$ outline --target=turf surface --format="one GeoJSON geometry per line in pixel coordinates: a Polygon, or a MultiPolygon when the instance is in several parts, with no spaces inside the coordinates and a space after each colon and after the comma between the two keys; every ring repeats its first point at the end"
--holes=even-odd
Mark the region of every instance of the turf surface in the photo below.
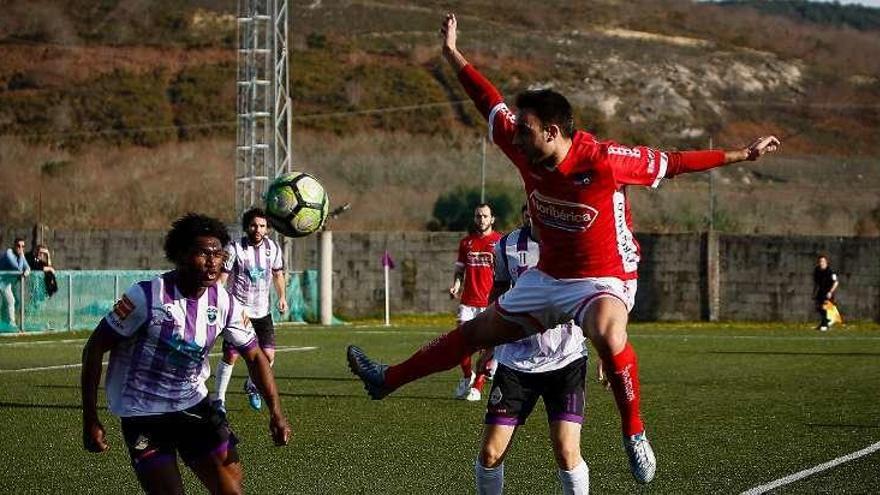
{"type": "MultiPolygon", "coordinates": [[[[590,466],[592,493],[739,493],[880,442],[880,326],[861,323],[821,334],[802,326],[771,324],[633,324],[629,330],[640,359],[644,417],[658,457],[658,478],[645,488],[632,481],[620,442],[618,420],[611,395],[592,382],[588,383],[587,415],[582,442],[584,456],[590,466]]],[[[330,493],[453,494],[473,492],[472,464],[478,444],[484,406],[451,399],[458,371],[443,373],[409,385],[384,401],[370,401],[345,366],[344,349],[349,342],[359,344],[372,356],[388,361],[400,359],[445,329],[440,325],[415,321],[396,326],[286,327],[278,331],[277,381],[295,433],[287,448],[272,447],[265,414],[249,410],[241,386],[245,365],[237,365],[229,399],[229,418],[240,440],[247,493],[330,493]]],[[[86,333],[0,338],[0,441],[5,459],[0,468],[0,483],[15,493],[135,493],[139,491],[120,436],[118,419],[102,411],[112,449],[103,455],[87,454],[81,447],[78,367],[9,372],[22,369],[79,363],[86,333]]],[[[526,426],[519,431],[506,462],[506,492],[510,494],[559,493],[543,408],[539,406],[526,426]]],[[[878,493],[880,451],[777,489],[774,493],[878,493]]],[[[192,475],[185,472],[188,493],[203,492],[192,475]]]]}

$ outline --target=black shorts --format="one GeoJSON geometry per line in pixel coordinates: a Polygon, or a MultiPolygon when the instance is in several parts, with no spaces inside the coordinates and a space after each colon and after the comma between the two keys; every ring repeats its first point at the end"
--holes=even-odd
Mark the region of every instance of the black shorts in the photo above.
{"type": "Polygon", "coordinates": [[[210,454],[224,452],[234,448],[238,441],[228,424],[225,415],[213,406],[207,398],[194,406],[182,411],[145,416],[121,417],[121,428],[133,467],[137,470],[149,470],[151,466],[166,462],[176,462],[176,452],[188,464],[210,454]]]}
{"type": "Polygon", "coordinates": [[[524,373],[499,364],[488,400],[485,424],[516,426],[524,424],[531,413],[539,397],[543,397],[549,422],[566,421],[581,424],[583,420],[585,399],[585,381],[587,370],[587,358],[583,357],[560,369],[541,373],[524,373]]]}
{"type": "MultiPolygon", "coordinates": [[[[263,317],[250,319],[251,325],[252,323],[257,338],[258,344],[261,349],[274,349],[276,344],[275,337],[274,325],[271,313],[263,317]]],[[[232,353],[237,353],[237,349],[224,339],[222,348],[224,355],[228,356],[232,353]]]]}

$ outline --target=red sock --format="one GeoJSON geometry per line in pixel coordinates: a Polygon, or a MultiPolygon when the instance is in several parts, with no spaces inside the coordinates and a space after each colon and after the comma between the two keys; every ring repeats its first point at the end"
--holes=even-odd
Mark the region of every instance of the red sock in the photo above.
{"type": "Polygon", "coordinates": [[[487,377],[487,375],[481,373],[477,375],[477,376],[472,387],[482,392],[483,387],[487,377]]]}
{"type": "Polygon", "coordinates": [[[472,355],[468,353],[460,362],[460,367],[463,374],[463,377],[470,378],[472,371],[472,355]]]}
{"type": "Polygon", "coordinates": [[[476,350],[466,342],[460,328],[456,329],[435,339],[421,348],[406,361],[388,368],[385,375],[385,385],[392,389],[396,389],[405,384],[431,374],[450,369],[461,362],[462,356],[471,354],[476,350]]]}
{"type": "Polygon", "coordinates": [[[631,345],[628,341],[623,350],[609,359],[603,361],[621,418],[623,434],[629,436],[645,431],[640,415],[640,390],[637,361],[637,357],[631,345]]]}

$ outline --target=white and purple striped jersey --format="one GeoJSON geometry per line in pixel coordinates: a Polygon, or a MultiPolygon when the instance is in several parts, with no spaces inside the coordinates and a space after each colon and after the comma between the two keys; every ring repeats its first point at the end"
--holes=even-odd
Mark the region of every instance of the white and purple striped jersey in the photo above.
{"type": "MultiPolygon", "coordinates": [[[[495,358],[499,363],[517,371],[529,373],[539,373],[560,369],[588,354],[583,331],[572,321],[515,342],[495,347],[495,358]]],[[[521,274],[538,264],[539,256],[539,244],[532,239],[529,227],[523,227],[506,234],[495,246],[495,281],[508,282],[514,285],[521,274]]]]}
{"type": "Polygon", "coordinates": [[[232,242],[225,248],[228,256],[222,271],[229,273],[229,278],[227,282],[227,290],[244,306],[245,314],[250,318],[262,318],[270,313],[270,289],[272,285],[273,273],[284,269],[282,252],[277,244],[266,236],[258,246],[251,245],[247,237],[244,236],[238,240],[232,242]]]}
{"type": "Polygon", "coordinates": [[[219,283],[211,286],[197,299],[190,299],[183,296],[174,284],[175,272],[171,271],[148,281],[139,282],[131,286],[103,320],[124,339],[111,350],[105,385],[110,412],[118,416],[144,416],[184,410],[200,402],[209,394],[204,383],[210,374],[208,354],[216,339],[221,336],[242,351],[258,345],[253,327],[244,325],[240,306],[219,283]]]}

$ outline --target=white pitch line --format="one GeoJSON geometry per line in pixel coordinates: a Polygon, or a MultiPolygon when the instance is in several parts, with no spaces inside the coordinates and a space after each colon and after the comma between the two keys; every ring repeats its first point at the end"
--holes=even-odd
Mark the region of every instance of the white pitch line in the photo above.
{"type": "Polygon", "coordinates": [[[772,490],[810,476],[819,472],[827,470],[849,461],[856,459],[880,450],[880,441],[861,450],[837,458],[809,469],[804,470],[763,485],[758,486],[744,492],[739,495],[758,495],[766,493],[772,490]]]}
{"type": "Polygon", "coordinates": [[[81,339],[73,339],[51,340],[32,341],[16,342],[10,342],[0,343],[0,348],[7,347],[18,347],[23,346],[25,347],[33,345],[42,345],[61,344],[78,343],[87,341],[88,339],[85,338],[81,339]]]}
{"type": "MultiPolygon", "coordinates": [[[[43,371],[63,369],[78,368],[82,366],[81,362],[72,364],[56,365],[51,366],[37,367],[18,369],[0,369],[0,374],[43,371]]],[[[275,353],[317,350],[317,347],[311,346],[306,347],[290,346],[284,346],[275,348],[275,353]]],[[[222,355],[222,352],[208,354],[210,357],[214,357],[222,355]]],[[[104,361],[101,365],[107,365],[108,361],[104,361]]]]}
{"type": "MultiPolygon", "coordinates": [[[[31,372],[53,370],[74,368],[78,368],[82,366],[80,362],[75,364],[54,365],[52,366],[37,367],[18,369],[0,369],[0,374],[16,373],[21,372],[31,372]]],[[[107,363],[106,361],[101,364],[106,365],[107,363]]]]}

